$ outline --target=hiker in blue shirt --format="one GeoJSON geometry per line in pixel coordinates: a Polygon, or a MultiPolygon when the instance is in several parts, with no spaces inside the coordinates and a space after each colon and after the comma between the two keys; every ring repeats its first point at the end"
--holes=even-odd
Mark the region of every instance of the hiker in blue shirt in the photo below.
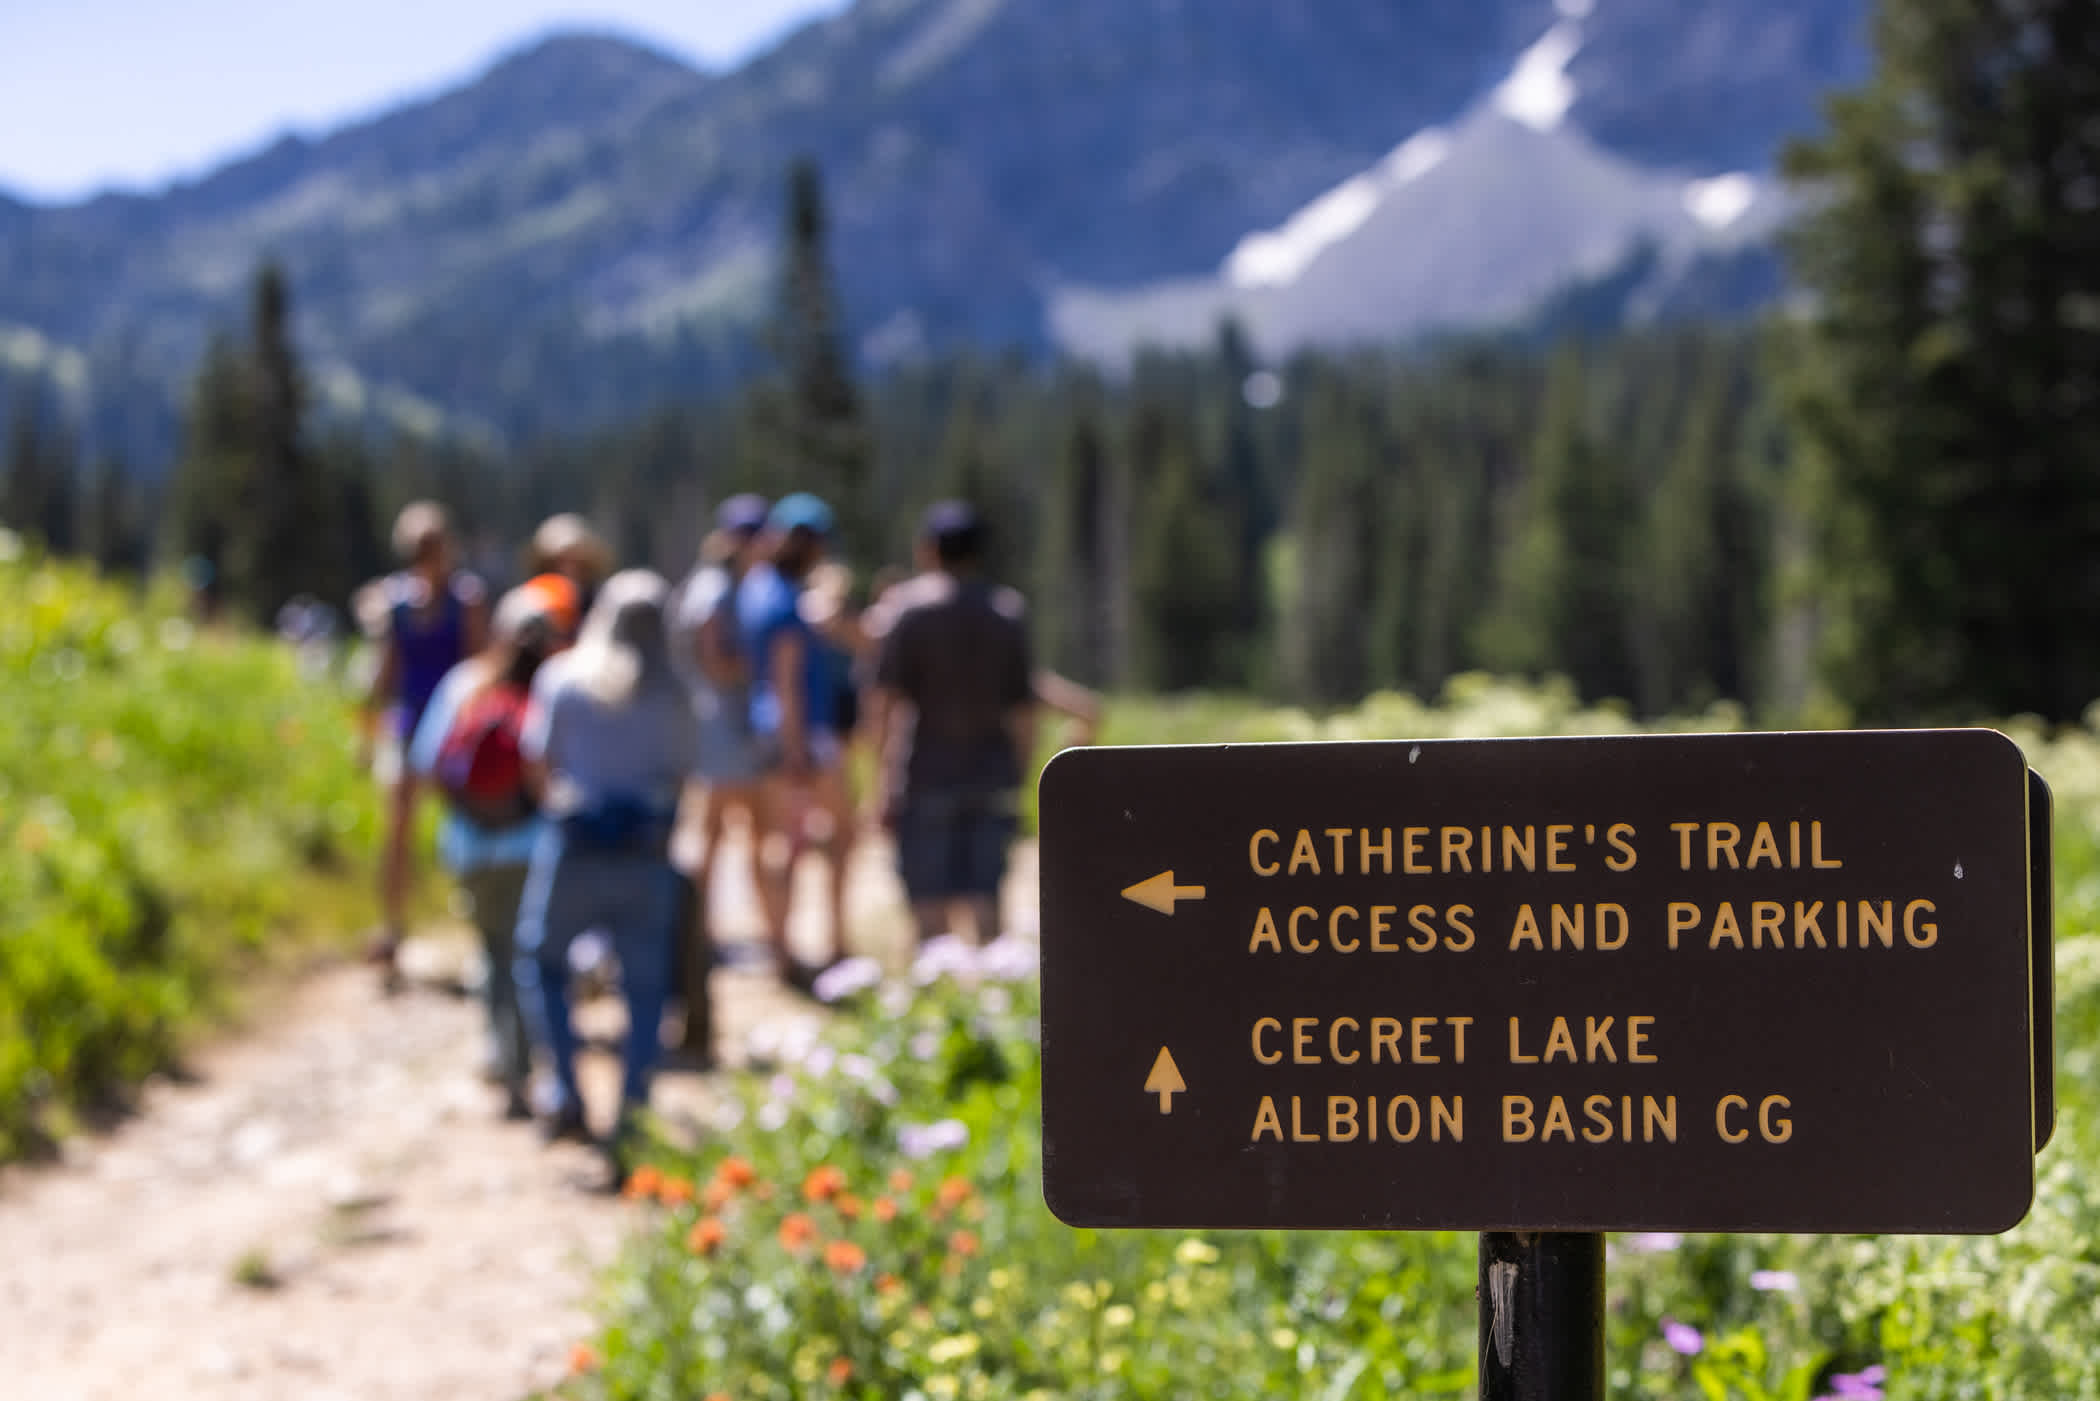
{"type": "Polygon", "coordinates": [[[808,992],[818,972],[845,957],[845,866],[853,832],[853,808],[843,769],[843,741],[837,730],[836,682],[821,638],[801,610],[801,594],[811,571],[823,558],[836,524],[829,506],[809,493],[795,493],[774,504],[760,548],[762,559],[746,573],[738,587],[737,612],[744,652],[753,665],[752,724],[766,757],[765,806],[769,829],[787,837],[788,858],[784,868],[761,882],[760,893],[767,933],[781,978],[790,986],[808,992]],[[822,814],[831,868],[830,957],[811,966],[795,957],[788,943],[793,868],[808,838],[811,815],[822,814]]]}

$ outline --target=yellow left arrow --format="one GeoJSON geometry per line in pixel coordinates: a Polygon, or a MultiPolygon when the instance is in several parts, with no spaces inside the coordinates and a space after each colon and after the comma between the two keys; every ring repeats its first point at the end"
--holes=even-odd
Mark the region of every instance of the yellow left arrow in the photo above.
{"type": "Polygon", "coordinates": [[[1162,1045],[1144,1085],[1145,1093],[1159,1095],[1161,1114],[1171,1114],[1172,1095],[1186,1091],[1186,1085],[1168,1048],[1162,1045]]]}
{"type": "Polygon", "coordinates": [[[1175,912],[1176,902],[1182,900],[1203,900],[1206,895],[1206,887],[1199,885],[1176,885],[1174,871],[1168,870],[1125,888],[1121,893],[1123,897],[1157,912],[1172,916],[1175,912]]]}

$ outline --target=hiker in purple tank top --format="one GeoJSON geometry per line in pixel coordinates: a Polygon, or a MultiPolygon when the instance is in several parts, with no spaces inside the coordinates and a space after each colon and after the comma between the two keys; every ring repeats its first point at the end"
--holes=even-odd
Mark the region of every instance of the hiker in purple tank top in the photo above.
{"type": "Polygon", "coordinates": [[[393,546],[404,567],[381,584],[385,609],[380,667],[367,708],[368,726],[384,715],[385,741],[393,758],[387,768],[388,797],[381,877],[384,926],[368,951],[390,988],[399,982],[394,960],[405,929],[407,897],[411,880],[410,845],[419,788],[415,773],[400,758],[446,672],[484,647],[487,634],[486,590],[476,575],[453,569],[453,547],[446,512],[434,503],[417,502],[402,510],[393,529],[393,546]]]}

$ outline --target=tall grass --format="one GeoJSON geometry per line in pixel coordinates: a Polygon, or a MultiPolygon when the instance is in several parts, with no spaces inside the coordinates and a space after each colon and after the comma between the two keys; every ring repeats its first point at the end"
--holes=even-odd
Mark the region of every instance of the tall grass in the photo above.
{"type": "Polygon", "coordinates": [[[256,638],[194,628],[172,588],[140,593],[75,567],[40,560],[3,532],[0,539],[0,785],[0,1159],[18,1155],[62,1133],[82,1108],[104,1101],[168,1062],[184,1032],[226,1004],[237,973],[318,932],[352,929],[368,915],[357,858],[371,847],[374,807],[354,768],[354,733],[341,690],[324,678],[306,678],[287,649],[256,638]]]}

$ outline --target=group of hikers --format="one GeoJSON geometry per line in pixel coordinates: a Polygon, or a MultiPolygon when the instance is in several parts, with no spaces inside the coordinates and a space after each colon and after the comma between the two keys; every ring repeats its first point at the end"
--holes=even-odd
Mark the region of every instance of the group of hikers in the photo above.
{"type": "Polygon", "coordinates": [[[391,540],[402,567],[360,593],[359,620],[379,650],[366,734],[392,751],[380,885],[385,920],[368,954],[391,989],[407,924],[415,821],[421,795],[434,790],[445,803],[438,845],[484,943],[492,1073],[505,1089],[507,1117],[540,1119],[549,1138],[589,1141],[570,1014],[572,947],[589,932],[610,942],[628,1018],[620,1114],[607,1141],[617,1181],[637,1112],[646,1105],[667,1010],[683,1004],[681,1052],[690,1064],[713,1065],[708,887],[731,851],[730,824],[738,821],[775,974],[801,993],[848,954],[847,860],[864,819],[888,829],[919,937],[966,929],[981,942],[998,932],[998,899],[1041,704],[1072,716],[1077,743],[1090,740],[1099,705],[1091,693],[1034,666],[1021,596],[984,577],[986,525],[966,502],[937,504],[922,519],[912,574],[882,577],[866,607],[856,607],[850,571],[827,559],[837,532],[830,506],[799,491],[774,502],[743,494],[720,503],[694,571],[676,586],[649,569],[614,569],[611,550],[580,516],[554,516],[533,535],[526,581],[492,601],[479,577],[461,567],[445,510],[425,501],[402,510],[391,540]],[[808,962],[789,943],[795,868],[809,850],[828,858],[827,956],[808,962]],[[856,804],[853,753],[863,741],[872,753],[866,803],[856,804]],[[544,1053],[549,1094],[531,1096],[534,1050],[544,1053]]]}

